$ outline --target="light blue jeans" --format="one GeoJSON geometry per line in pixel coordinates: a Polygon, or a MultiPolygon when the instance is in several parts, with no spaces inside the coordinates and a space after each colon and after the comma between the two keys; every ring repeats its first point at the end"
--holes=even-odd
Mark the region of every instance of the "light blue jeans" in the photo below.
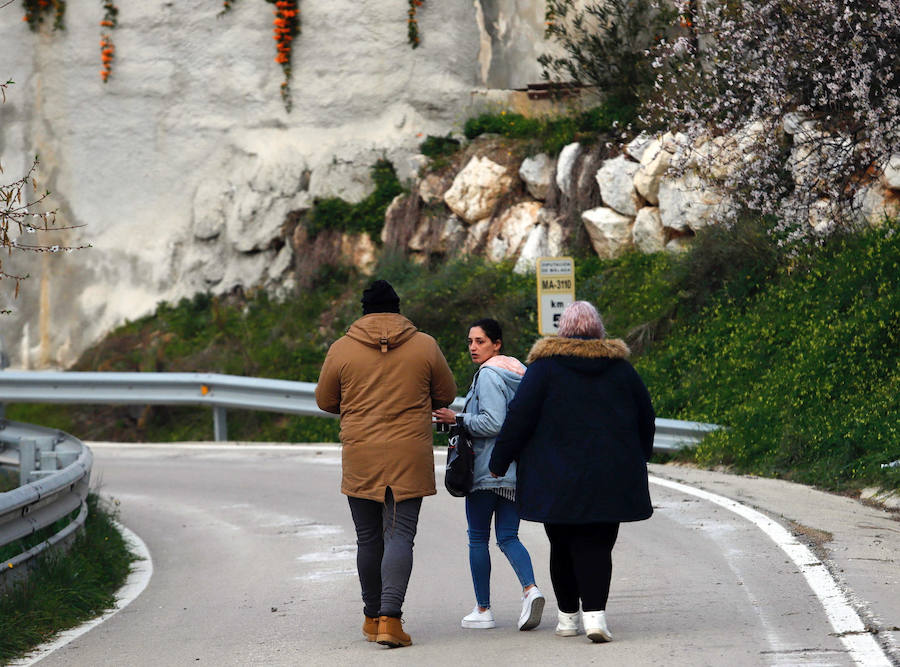
{"type": "Polygon", "coordinates": [[[492,491],[484,490],[470,493],[466,497],[466,513],[468,525],[470,567],[478,606],[486,608],[490,608],[490,582],[491,564],[489,548],[491,518],[493,517],[498,546],[510,563],[523,588],[535,583],[532,563],[528,552],[518,537],[519,518],[515,503],[500,496],[492,491]]]}

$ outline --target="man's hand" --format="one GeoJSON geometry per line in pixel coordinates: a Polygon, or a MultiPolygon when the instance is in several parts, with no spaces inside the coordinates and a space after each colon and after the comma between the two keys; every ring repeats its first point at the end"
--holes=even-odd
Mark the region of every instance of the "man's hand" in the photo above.
{"type": "Polygon", "coordinates": [[[455,424],[456,413],[452,410],[448,408],[439,408],[441,409],[434,410],[432,414],[434,421],[438,423],[455,424]]]}

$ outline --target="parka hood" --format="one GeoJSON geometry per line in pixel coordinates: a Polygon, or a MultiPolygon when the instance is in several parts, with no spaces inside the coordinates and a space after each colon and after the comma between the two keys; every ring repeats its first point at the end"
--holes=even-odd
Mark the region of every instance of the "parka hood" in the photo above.
{"type": "Polygon", "coordinates": [[[384,354],[390,349],[398,347],[408,340],[417,332],[417,328],[405,317],[396,313],[373,313],[364,316],[354,322],[348,330],[346,335],[350,338],[367,346],[380,349],[384,354]]]}
{"type": "MultiPolygon", "coordinates": [[[[503,355],[495,355],[480,365],[475,377],[487,369],[499,376],[510,390],[511,395],[515,393],[524,375],[526,368],[519,360],[514,357],[503,355]]],[[[473,377],[473,386],[476,380],[473,377]]]]}
{"type": "Polygon", "coordinates": [[[482,367],[487,366],[501,368],[519,375],[523,376],[526,370],[525,366],[516,358],[506,355],[496,355],[486,360],[482,365],[482,367]]]}
{"type": "Polygon", "coordinates": [[[532,347],[526,362],[530,364],[542,358],[557,357],[558,362],[565,365],[574,367],[584,372],[604,372],[612,361],[620,359],[626,359],[630,354],[630,350],[622,339],[585,339],[561,337],[548,337],[538,340],[532,347]]]}

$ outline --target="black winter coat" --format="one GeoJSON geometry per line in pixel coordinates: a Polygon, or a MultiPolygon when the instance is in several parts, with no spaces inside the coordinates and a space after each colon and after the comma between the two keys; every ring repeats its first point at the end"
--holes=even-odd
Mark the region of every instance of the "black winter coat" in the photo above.
{"type": "Polygon", "coordinates": [[[493,473],[503,475],[513,460],[518,461],[516,499],[521,519],[545,523],[573,524],[635,521],[649,518],[652,513],[646,463],[651,456],[656,419],[646,385],[626,358],[630,351],[622,340],[550,337],[536,341],[527,359],[530,365],[511,403],[503,426],[497,438],[489,466],[493,473]]]}

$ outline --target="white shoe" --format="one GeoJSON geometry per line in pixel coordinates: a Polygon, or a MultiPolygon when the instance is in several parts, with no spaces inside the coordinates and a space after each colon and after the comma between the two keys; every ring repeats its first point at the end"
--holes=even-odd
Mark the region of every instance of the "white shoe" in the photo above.
{"type": "Polygon", "coordinates": [[[538,588],[534,586],[522,597],[523,603],[522,610],[518,622],[518,626],[519,630],[524,631],[530,630],[538,626],[540,623],[545,601],[544,597],[538,588]]]}
{"type": "Polygon", "coordinates": [[[470,613],[462,619],[461,624],[462,628],[475,629],[485,629],[494,628],[496,625],[492,611],[489,608],[484,611],[480,611],[477,604],[470,613]]]}
{"type": "Polygon", "coordinates": [[[595,611],[593,612],[583,612],[583,620],[586,636],[594,642],[608,642],[613,640],[607,625],[605,611],[595,611]]]}
{"type": "Polygon", "coordinates": [[[579,614],[577,611],[573,613],[566,613],[558,610],[558,622],[555,633],[557,636],[566,637],[575,636],[579,634],[579,614]]]}

